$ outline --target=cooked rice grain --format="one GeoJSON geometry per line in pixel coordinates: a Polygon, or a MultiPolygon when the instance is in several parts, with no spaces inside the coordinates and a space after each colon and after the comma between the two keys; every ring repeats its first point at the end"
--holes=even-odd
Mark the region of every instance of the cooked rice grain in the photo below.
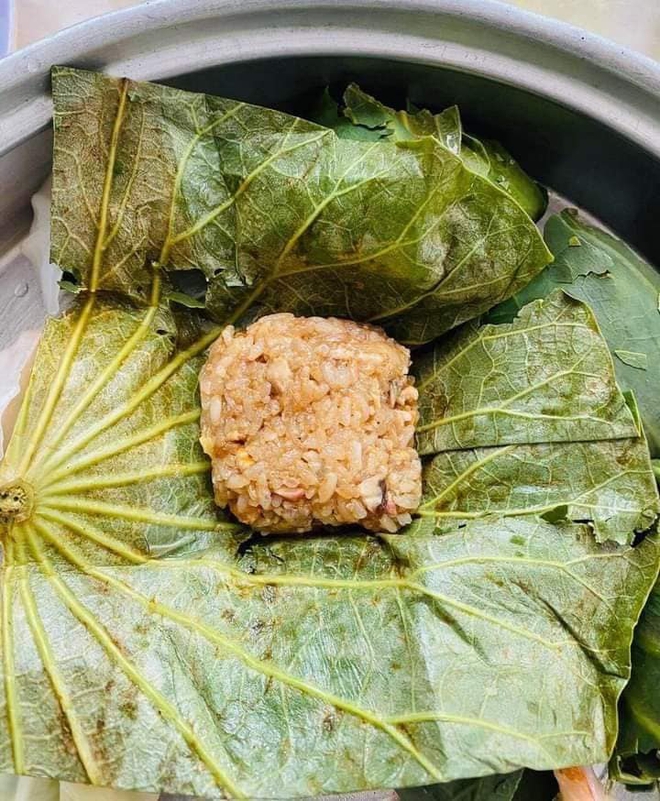
{"type": "Polygon", "coordinates": [[[321,524],[333,526],[356,523],[368,530],[394,532],[409,521],[421,498],[421,464],[413,445],[417,415],[417,393],[408,374],[410,353],[377,328],[335,318],[298,318],[288,313],[265,316],[240,333],[228,326],[212,347],[201,375],[202,447],[212,459],[214,491],[217,504],[229,508],[243,522],[263,532],[306,532],[321,524]]]}

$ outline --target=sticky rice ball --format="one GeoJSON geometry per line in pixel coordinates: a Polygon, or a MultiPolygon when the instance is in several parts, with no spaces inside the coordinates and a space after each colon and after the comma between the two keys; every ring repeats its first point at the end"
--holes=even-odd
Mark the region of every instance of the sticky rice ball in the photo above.
{"type": "Polygon", "coordinates": [[[409,522],[421,498],[421,463],[414,446],[418,394],[409,376],[410,352],[375,327],[335,318],[305,318],[283,313],[263,317],[242,332],[228,326],[214,343],[200,377],[202,410],[200,443],[211,458],[215,501],[249,526],[266,533],[306,532],[320,526],[358,525],[368,530],[393,533],[409,522]]]}

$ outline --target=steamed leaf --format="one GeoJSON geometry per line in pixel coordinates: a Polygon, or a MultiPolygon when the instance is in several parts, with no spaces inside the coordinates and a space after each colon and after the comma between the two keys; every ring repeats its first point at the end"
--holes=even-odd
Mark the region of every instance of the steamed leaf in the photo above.
{"type": "Polygon", "coordinates": [[[529,177],[506,149],[498,141],[487,139],[478,139],[468,135],[463,135],[461,154],[463,160],[470,169],[486,177],[514,198],[533,220],[539,220],[546,211],[548,200],[547,191],[529,177]]]}
{"type": "Polygon", "coordinates": [[[614,768],[621,780],[631,784],[648,784],[660,778],[660,693],[658,680],[660,675],[660,586],[656,584],[645,607],[634,637],[632,649],[633,670],[631,679],[622,698],[620,713],[621,725],[614,763],[614,768]]]}
{"type": "Polygon", "coordinates": [[[364,141],[376,142],[388,137],[392,133],[384,124],[372,128],[356,124],[342,114],[338,104],[327,87],[320,96],[314,106],[310,115],[311,120],[327,128],[331,128],[336,134],[342,138],[364,141]]]}
{"type": "Polygon", "coordinates": [[[634,417],[616,383],[610,354],[589,308],[558,291],[547,298],[524,307],[512,324],[469,326],[436,346],[431,354],[419,360],[415,366],[420,394],[420,419],[418,427],[418,449],[422,454],[461,449],[503,445],[585,441],[637,437],[638,431],[634,417]]]}
{"type": "Polygon", "coordinates": [[[501,144],[492,140],[481,140],[463,133],[459,110],[453,106],[436,115],[424,109],[413,112],[397,111],[384,105],[352,83],[346,90],[343,98],[344,106],[342,114],[337,106],[331,111],[332,100],[327,93],[315,119],[322,124],[332,127],[340,136],[348,138],[367,138],[370,133],[373,140],[390,136],[393,140],[402,141],[433,135],[448,148],[460,156],[469,169],[486,178],[513,197],[533,220],[538,220],[543,214],[547,205],[547,193],[527,175],[501,144]]]}
{"type": "Polygon", "coordinates": [[[354,535],[250,541],[212,507],[207,464],[199,451],[195,384],[200,354],[216,331],[189,346],[154,290],[151,308],[139,311],[126,302],[92,297],[82,300],[75,312],[48,323],[22,415],[2,467],[2,653],[0,770],[148,791],[162,790],[204,796],[293,797],[387,786],[414,786],[531,767],[541,769],[603,761],[612,747],[618,697],[627,678],[631,631],[657,571],[657,543],[651,536],[636,548],[597,545],[588,527],[523,519],[473,521],[463,531],[441,537],[369,537],[354,535]]]}
{"type": "Polygon", "coordinates": [[[204,359],[201,353],[218,332],[211,331],[183,350],[178,344],[192,332],[179,330],[172,312],[155,304],[144,310],[126,302],[96,296],[81,302],[73,313],[49,321],[38,350],[25,403],[0,470],[0,482],[25,481],[31,488],[32,504],[40,503],[58,513],[71,512],[80,525],[103,519],[127,547],[158,554],[173,550],[203,547],[207,539],[215,540],[218,531],[234,531],[240,527],[222,518],[209,490],[209,462],[197,441],[199,436],[198,375],[204,359]]]}
{"type": "Polygon", "coordinates": [[[461,152],[462,125],[458,108],[453,106],[435,115],[425,109],[413,112],[397,111],[386,106],[364,92],[356,84],[349,84],[343,96],[344,107],[342,116],[355,126],[368,128],[399,141],[410,140],[426,136],[434,136],[447,148],[459,156],[461,152]]]}
{"type": "Polygon", "coordinates": [[[470,520],[491,516],[542,515],[551,520],[589,521],[598,541],[631,542],[635,533],[649,530],[660,512],[660,500],[645,438],[640,436],[638,414],[632,398],[626,399],[615,384],[613,362],[589,308],[557,291],[544,300],[530,303],[511,324],[466,327],[417,362],[420,420],[417,429],[418,448],[422,454],[438,454],[425,466],[423,499],[411,532],[425,535],[453,530],[470,520]]]}
{"type": "MultiPolygon", "coordinates": [[[[538,768],[604,759],[611,747],[616,701],[627,677],[627,647],[639,596],[655,574],[655,544],[611,554],[606,566],[588,530],[526,525],[491,527],[424,541],[402,537],[379,544],[362,538],[288,542],[244,563],[221,558],[211,549],[191,560],[164,559],[158,565],[96,566],[80,559],[78,549],[44,527],[29,542],[37,561],[23,571],[62,670],[86,657],[95,664],[92,676],[79,670],[74,683],[89,699],[75,710],[92,728],[99,720],[111,722],[128,745],[114,745],[114,732],[93,742],[103,755],[113,742],[117,767],[101,775],[104,782],[143,789],[158,788],[215,796],[222,785],[234,795],[289,797],[450,779],[531,764],[538,768]],[[128,749],[149,733],[152,758],[135,764],[128,749]],[[114,681],[112,694],[101,701],[94,688],[114,681]],[[129,665],[121,666],[111,643],[117,641],[129,665]],[[56,634],[63,625],[67,634],[66,650],[56,634]],[[92,620],[109,635],[90,631],[92,620]]],[[[21,639],[17,697],[26,699],[27,734],[41,734],[27,706],[40,668],[20,597],[13,597],[17,634],[21,639]],[[30,686],[19,680],[24,670],[32,675],[30,686]]],[[[72,754],[65,769],[76,768],[72,754]]],[[[26,760],[32,752],[26,739],[26,760]]]]}
{"type": "Polygon", "coordinates": [[[631,439],[528,445],[515,445],[440,453],[425,467],[424,496],[416,514],[434,520],[438,533],[454,529],[470,520],[491,515],[545,515],[577,521],[591,520],[598,541],[629,542],[634,532],[643,532],[651,526],[660,512],[660,507],[646,443],[642,436],[631,439]]]}
{"type": "Polygon", "coordinates": [[[330,129],[275,111],[229,100],[59,67],[53,73],[55,135],[52,219],[52,259],[78,276],[83,287],[110,289],[142,298],[148,290],[151,262],[167,270],[201,269],[208,283],[206,302],[209,313],[222,323],[286,309],[301,314],[336,315],[381,323],[400,341],[420,344],[473,317],[519,290],[545,266],[550,256],[532,221],[506,193],[466,168],[461,160],[431,136],[404,142],[359,142],[339,138],[330,129]]]}
{"type": "Polygon", "coordinates": [[[660,455],[660,374],[656,367],[660,362],[660,312],[658,308],[658,298],[660,291],[660,274],[619,239],[582,221],[575,210],[568,209],[548,220],[545,230],[546,240],[556,260],[527,287],[492,312],[488,318],[493,322],[509,321],[519,309],[533,299],[543,297],[559,285],[572,296],[589,304],[592,309],[610,349],[620,355],[615,361],[616,376],[622,386],[635,392],[651,450],[654,455],[660,455]]]}

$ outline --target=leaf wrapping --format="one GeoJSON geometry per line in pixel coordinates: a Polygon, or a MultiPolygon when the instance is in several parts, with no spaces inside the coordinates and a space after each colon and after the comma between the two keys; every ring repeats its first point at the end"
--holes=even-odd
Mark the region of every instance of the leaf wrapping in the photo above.
{"type": "Polygon", "coordinates": [[[414,786],[530,767],[541,769],[604,760],[612,747],[617,699],[627,678],[631,630],[657,571],[656,542],[651,536],[637,548],[597,545],[588,527],[521,518],[477,520],[447,536],[365,538],[362,534],[253,542],[214,510],[197,439],[196,359],[213,332],[181,351],[171,314],[157,305],[142,311],[123,301],[91,297],[70,314],[47,325],[23,413],[3,466],[3,477],[19,478],[34,494],[29,516],[6,524],[2,592],[2,713],[9,722],[0,743],[0,769],[139,790],[162,790],[206,796],[290,797],[389,786],[414,786]]]}
{"type": "MultiPolygon", "coordinates": [[[[431,135],[399,144],[345,141],[321,126],[245,104],[62,68],[54,72],[55,120],[53,255],[85,288],[72,311],[47,325],[25,401],[0,471],[0,525],[3,547],[0,594],[0,770],[137,790],[255,798],[292,797],[489,777],[456,792],[492,790],[510,798],[519,782],[491,774],[594,763],[608,758],[615,740],[617,701],[628,678],[632,631],[658,570],[657,537],[649,534],[638,546],[597,542],[589,525],[510,512],[488,491],[487,516],[461,519],[462,527],[437,537],[435,516],[413,536],[365,537],[363,533],[260,541],[215,509],[198,437],[197,377],[204,350],[219,332],[169,308],[168,270],[200,269],[208,280],[207,309],[223,322],[277,309],[375,319],[404,341],[424,342],[513,293],[541,269],[548,255],[521,207],[431,135]]],[[[614,527],[588,466],[609,472],[627,447],[633,469],[646,469],[636,413],[615,386],[611,362],[589,310],[564,296],[526,308],[493,351],[490,328],[461,330],[420,369],[423,450],[463,460],[492,448],[601,448],[559,491],[527,500],[578,506],[584,483],[598,533],[614,527]]],[[[657,500],[621,472],[611,476],[620,496],[629,491],[635,502],[615,519],[628,535],[657,500]]],[[[439,461],[428,491],[443,492],[439,461]]]]}
{"type": "Polygon", "coordinates": [[[534,221],[542,217],[547,205],[547,193],[527,175],[501,144],[492,140],[480,140],[463,132],[459,109],[454,105],[435,115],[425,109],[397,111],[384,105],[354,84],[349,84],[343,96],[343,109],[334,101],[327,90],[319,101],[314,120],[333,129],[342,138],[375,141],[390,138],[394,141],[405,141],[433,135],[450,150],[460,156],[465,165],[472,171],[486,178],[512,197],[534,221]]]}
{"type": "Polygon", "coordinates": [[[559,291],[524,307],[512,323],[465,328],[416,364],[420,397],[420,422],[416,431],[420,453],[439,454],[425,467],[425,491],[418,515],[434,520],[439,532],[450,530],[469,520],[490,515],[540,515],[592,522],[598,541],[630,542],[634,534],[651,528],[660,510],[660,503],[646,441],[638,429],[636,407],[623,396],[616,383],[612,359],[590,309],[559,291]]]}
{"type": "Polygon", "coordinates": [[[461,159],[432,136],[399,143],[349,141],[320,126],[282,113],[239,102],[65,68],[53,70],[54,122],[55,130],[52,219],[52,261],[75,273],[84,287],[117,290],[140,298],[148,291],[152,261],[166,270],[201,270],[207,279],[206,307],[220,323],[283,309],[302,314],[336,315],[381,323],[400,341],[420,344],[475,316],[519,290],[548,263],[550,256],[532,221],[506,193],[465,167],[461,159]],[[104,236],[98,239],[99,219],[104,236]]]}
{"type": "Polygon", "coordinates": [[[522,306],[560,286],[564,291],[591,307],[610,349],[619,355],[615,361],[616,375],[623,388],[634,392],[643,420],[651,451],[654,456],[660,455],[660,406],[657,401],[660,391],[660,378],[656,366],[660,357],[660,316],[658,304],[660,289],[660,273],[623,242],[610,234],[587,223],[571,208],[549,218],[545,228],[545,238],[556,260],[522,291],[490,313],[489,318],[492,322],[509,322],[522,306]],[[575,238],[580,246],[570,245],[575,238]]]}

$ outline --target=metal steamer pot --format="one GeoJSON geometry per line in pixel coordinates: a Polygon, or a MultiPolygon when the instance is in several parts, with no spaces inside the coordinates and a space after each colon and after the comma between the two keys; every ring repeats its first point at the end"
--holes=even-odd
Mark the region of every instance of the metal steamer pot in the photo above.
{"type": "MultiPolygon", "coordinates": [[[[438,109],[457,103],[469,129],[500,140],[532,176],[602,221],[655,264],[660,264],[657,217],[660,206],[660,65],[580,30],[489,0],[148,0],[141,5],[75,26],[0,61],[0,349],[10,344],[23,329],[40,325],[44,312],[37,278],[30,269],[19,245],[31,222],[30,198],[48,175],[51,149],[49,71],[52,64],[68,64],[141,79],[164,81],[182,88],[233,97],[301,114],[320,87],[354,81],[396,107],[408,96],[416,104],[438,109]]],[[[388,798],[392,795],[367,793],[362,798],[388,798]]]]}

